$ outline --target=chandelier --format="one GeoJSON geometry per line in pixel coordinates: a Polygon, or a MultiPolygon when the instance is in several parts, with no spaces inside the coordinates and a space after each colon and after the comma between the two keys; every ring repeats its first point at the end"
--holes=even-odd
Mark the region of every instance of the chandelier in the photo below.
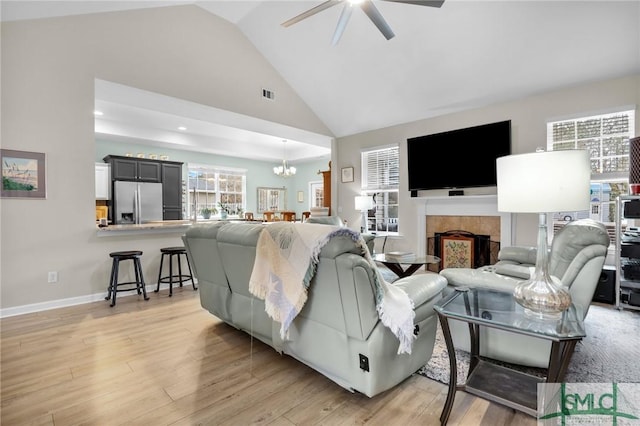
{"type": "Polygon", "coordinates": [[[286,158],[286,140],[283,140],[284,148],[284,157],[282,161],[282,166],[275,166],[273,169],[274,174],[281,177],[289,177],[295,175],[296,171],[296,168],[292,166],[288,166],[286,158]]]}

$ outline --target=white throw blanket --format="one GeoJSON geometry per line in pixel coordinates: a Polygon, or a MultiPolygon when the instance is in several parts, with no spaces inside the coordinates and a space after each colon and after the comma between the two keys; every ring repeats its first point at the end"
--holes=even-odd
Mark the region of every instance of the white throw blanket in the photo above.
{"type": "Polygon", "coordinates": [[[410,353],[414,336],[414,309],[413,302],[402,289],[384,281],[374,262],[364,241],[360,234],[347,228],[318,224],[303,224],[285,222],[270,224],[260,233],[256,248],[256,256],[249,285],[250,292],[258,298],[265,300],[265,310],[272,319],[281,323],[280,336],[285,339],[290,325],[297,315],[302,309],[307,299],[307,290],[316,270],[321,249],[334,235],[344,235],[350,237],[362,250],[365,257],[375,271],[376,305],[379,317],[383,324],[389,328],[400,341],[398,353],[410,353]]]}

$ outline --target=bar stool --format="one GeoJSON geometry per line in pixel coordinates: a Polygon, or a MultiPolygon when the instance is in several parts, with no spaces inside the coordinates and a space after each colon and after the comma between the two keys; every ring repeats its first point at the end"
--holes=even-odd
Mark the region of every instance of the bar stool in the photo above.
{"type": "Polygon", "coordinates": [[[183,287],[183,282],[191,280],[194,292],[197,289],[193,277],[187,253],[185,247],[166,247],[161,249],[161,259],[156,290],[153,292],[159,292],[161,283],[169,283],[169,296],[172,297],[173,283],[179,283],[180,287],[183,287]],[[162,277],[164,257],[168,255],[169,257],[169,275],[162,277]],[[181,256],[183,256],[186,261],[189,272],[189,274],[183,274],[182,269],[181,256]],[[178,269],[178,274],[173,273],[173,263],[174,256],[176,257],[178,269]]]}
{"type": "Polygon", "coordinates": [[[113,259],[108,291],[108,294],[105,298],[105,300],[111,300],[111,307],[115,306],[116,302],[116,296],[118,292],[137,290],[138,295],[143,294],[145,300],[150,300],[146,293],[145,285],[140,260],[140,256],[144,253],[141,251],[133,251],[120,251],[112,252],[108,255],[113,259]],[[126,260],[132,260],[135,278],[135,281],[123,282],[118,282],[119,278],[119,270],[120,262],[126,260]],[[128,286],[125,288],[118,288],[121,286],[128,286]],[[136,287],[131,287],[134,283],[136,287]]]}

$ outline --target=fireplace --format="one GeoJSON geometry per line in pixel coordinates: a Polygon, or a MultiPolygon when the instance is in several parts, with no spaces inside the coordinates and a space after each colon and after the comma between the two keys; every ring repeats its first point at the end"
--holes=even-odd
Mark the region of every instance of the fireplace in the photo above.
{"type": "Polygon", "coordinates": [[[435,234],[450,231],[463,231],[478,235],[488,235],[490,248],[489,263],[496,263],[499,247],[512,246],[512,226],[511,213],[497,212],[497,197],[493,195],[452,196],[446,197],[416,197],[417,213],[425,219],[418,221],[418,241],[424,241],[423,254],[434,254],[429,249],[429,240],[435,243],[435,234]]]}

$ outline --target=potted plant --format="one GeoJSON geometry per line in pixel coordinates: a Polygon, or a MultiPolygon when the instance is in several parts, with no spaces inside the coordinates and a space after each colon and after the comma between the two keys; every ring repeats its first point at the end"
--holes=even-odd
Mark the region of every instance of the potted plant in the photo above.
{"type": "Polygon", "coordinates": [[[220,215],[221,219],[226,219],[228,214],[230,213],[229,211],[229,207],[226,203],[218,202],[218,206],[220,210],[220,215]]]}
{"type": "Polygon", "coordinates": [[[211,215],[211,214],[215,214],[217,213],[217,209],[215,207],[213,208],[205,207],[200,210],[201,214],[204,219],[209,219],[211,215]]]}

